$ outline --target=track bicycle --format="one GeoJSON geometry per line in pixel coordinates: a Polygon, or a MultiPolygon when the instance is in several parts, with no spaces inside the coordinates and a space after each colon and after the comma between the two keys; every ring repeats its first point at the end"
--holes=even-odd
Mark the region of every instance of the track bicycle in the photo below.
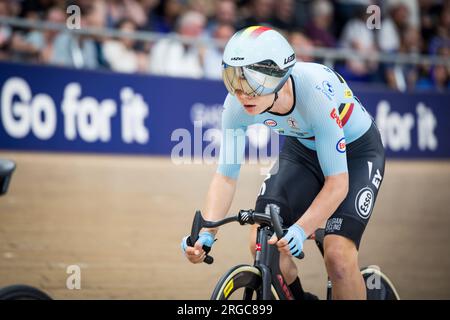
{"type": "MultiPolygon", "coordinates": [[[[236,265],[227,271],[220,279],[216,285],[211,296],[211,300],[227,300],[231,299],[254,300],[294,300],[293,296],[280,270],[279,263],[279,251],[275,245],[269,245],[268,241],[275,232],[279,240],[284,234],[281,218],[279,214],[279,207],[273,204],[267,204],[264,213],[259,213],[252,210],[240,210],[238,214],[215,222],[204,220],[199,210],[195,214],[190,235],[187,242],[190,247],[195,243],[202,228],[215,228],[233,222],[237,222],[241,225],[258,224],[256,239],[256,253],[253,265],[245,264],[236,265]]],[[[375,267],[366,267],[361,270],[366,286],[368,300],[399,300],[400,298],[394,286],[388,277],[375,267]]],[[[309,239],[314,240],[320,252],[324,256],[323,242],[325,233],[323,229],[318,229],[309,239]]],[[[211,265],[215,259],[209,255],[210,247],[202,246],[206,253],[204,262],[211,265]]],[[[331,300],[332,294],[332,285],[328,277],[327,286],[327,300],[331,300]]],[[[299,260],[304,258],[303,252],[298,256],[299,260]]]]}

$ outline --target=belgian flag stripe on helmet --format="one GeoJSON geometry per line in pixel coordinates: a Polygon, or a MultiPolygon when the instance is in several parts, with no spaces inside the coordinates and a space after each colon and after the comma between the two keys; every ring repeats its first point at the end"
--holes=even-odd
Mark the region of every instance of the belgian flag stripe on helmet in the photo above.
{"type": "Polygon", "coordinates": [[[262,26],[253,26],[247,28],[242,32],[241,37],[245,37],[256,38],[265,31],[272,30],[271,28],[262,26]]]}

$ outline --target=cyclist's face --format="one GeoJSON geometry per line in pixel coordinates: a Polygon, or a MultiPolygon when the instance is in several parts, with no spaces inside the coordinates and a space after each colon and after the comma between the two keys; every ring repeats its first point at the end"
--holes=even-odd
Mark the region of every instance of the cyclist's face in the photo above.
{"type": "Polygon", "coordinates": [[[247,113],[251,115],[256,115],[261,113],[269,107],[273,102],[274,98],[274,94],[272,94],[261,96],[253,96],[245,94],[242,90],[236,90],[235,94],[241,104],[247,113]]]}

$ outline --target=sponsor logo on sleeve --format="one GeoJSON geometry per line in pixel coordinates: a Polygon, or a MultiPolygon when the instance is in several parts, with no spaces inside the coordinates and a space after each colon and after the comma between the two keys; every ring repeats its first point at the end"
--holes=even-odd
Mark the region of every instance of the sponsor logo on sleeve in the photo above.
{"type": "Polygon", "coordinates": [[[342,122],[338,114],[337,113],[336,108],[333,108],[330,114],[330,117],[335,120],[335,121],[339,127],[339,128],[343,128],[342,122]]]}
{"type": "Polygon", "coordinates": [[[275,120],[271,119],[268,119],[264,121],[264,123],[266,126],[273,127],[277,126],[277,122],[275,120]]]}
{"type": "Polygon", "coordinates": [[[334,96],[335,92],[334,88],[333,87],[330,82],[326,81],[323,81],[322,85],[324,92],[332,96],[334,96]]]}
{"type": "Polygon", "coordinates": [[[294,129],[298,129],[298,124],[295,118],[291,117],[288,117],[287,122],[290,127],[294,129]]]}
{"type": "Polygon", "coordinates": [[[341,153],[344,153],[346,150],[346,144],[344,136],[343,138],[342,138],[337,142],[336,146],[336,150],[341,153]]]}
{"type": "Polygon", "coordinates": [[[334,99],[331,97],[335,95],[335,91],[333,87],[329,81],[323,81],[321,86],[317,84],[316,86],[315,84],[315,89],[316,89],[320,91],[331,101],[334,99]]]}
{"type": "Polygon", "coordinates": [[[363,187],[358,193],[355,200],[355,207],[357,212],[360,217],[364,219],[368,219],[371,213],[374,201],[374,194],[372,190],[368,187],[363,187]]]}

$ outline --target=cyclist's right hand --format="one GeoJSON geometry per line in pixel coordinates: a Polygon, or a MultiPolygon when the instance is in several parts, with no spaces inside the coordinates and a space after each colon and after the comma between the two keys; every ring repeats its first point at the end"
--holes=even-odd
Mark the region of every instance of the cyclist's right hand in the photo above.
{"type": "Polygon", "coordinates": [[[188,246],[187,240],[189,236],[183,237],[181,244],[181,248],[187,258],[190,262],[195,264],[200,263],[205,259],[206,253],[203,248],[204,245],[211,248],[214,242],[214,234],[206,231],[199,234],[199,237],[193,247],[188,246]]]}

